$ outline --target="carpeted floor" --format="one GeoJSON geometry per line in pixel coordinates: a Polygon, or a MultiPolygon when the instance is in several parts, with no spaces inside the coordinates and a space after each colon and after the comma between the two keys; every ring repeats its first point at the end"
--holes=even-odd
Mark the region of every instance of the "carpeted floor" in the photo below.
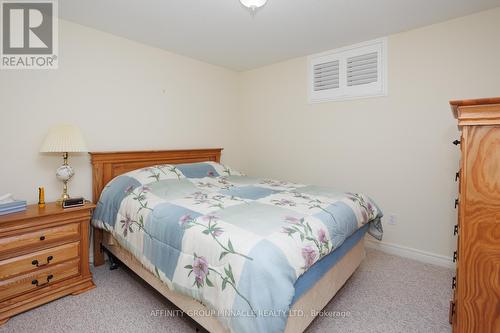
{"type": "MultiPolygon", "coordinates": [[[[345,316],[329,317],[317,317],[306,332],[382,332],[386,333],[415,332],[450,332],[448,321],[448,306],[451,295],[450,285],[452,274],[451,270],[385,254],[374,250],[368,250],[366,259],[337,295],[326,307],[326,311],[344,312],[345,316]]],[[[175,310],[174,306],[125,267],[111,272],[106,265],[93,269],[96,289],[78,296],[69,296],[40,307],[12,318],[0,328],[0,332],[120,332],[194,332],[197,326],[189,317],[155,316],[151,314],[156,310],[175,310]]]]}

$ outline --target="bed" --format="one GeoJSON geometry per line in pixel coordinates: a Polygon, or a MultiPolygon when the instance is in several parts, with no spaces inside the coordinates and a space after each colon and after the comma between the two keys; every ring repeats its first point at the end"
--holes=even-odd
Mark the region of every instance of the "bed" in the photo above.
{"type": "Polygon", "coordinates": [[[210,332],[303,332],[353,273],[364,258],[364,235],[368,232],[379,239],[382,235],[381,211],[368,197],[357,193],[341,193],[325,188],[272,180],[250,178],[219,163],[222,149],[196,149],[186,150],[90,153],[93,167],[93,198],[97,206],[93,218],[94,242],[94,265],[98,266],[104,263],[103,250],[108,251],[203,327],[210,332]]]}

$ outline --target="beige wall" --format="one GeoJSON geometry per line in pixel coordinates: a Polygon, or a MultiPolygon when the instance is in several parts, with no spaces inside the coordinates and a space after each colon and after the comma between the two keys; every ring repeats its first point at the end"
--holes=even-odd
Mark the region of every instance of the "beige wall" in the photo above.
{"type": "MultiPolygon", "coordinates": [[[[453,178],[458,166],[458,150],[450,143],[459,135],[447,103],[450,99],[500,95],[500,43],[500,8],[471,16],[395,35],[389,37],[389,97],[311,105],[307,103],[306,58],[295,59],[249,72],[237,73],[143,45],[65,21],[60,21],[60,61],[58,70],[40,71],[0,71],[0,194],[9,192],[35,203],[37,186],[45,186],[48,200],[54,200],[60,193],[60,183],[54,178],[54,171],[61,162],[60,157],[39,154],[38,150],[49,126],[61,122],[75,123],[81,127],[91,150],[114,150],[225,147],[223,161],[250,174],[332,186],[344,190],[365,192],[375,199],[387,215],[396,213],[398,222],[395,226],[385,225],[385,242],[448,256],[454,246],[451,231],[456,218],[453,203],[457,190],[453,178]]],[[[71,194],[91,197],[91,172],[88,157],[84,154],[70,158],[77,173],[70,185],[71,194]]]]}
{"type": "MultiPolygon", "coordinates": [[[[240,146],[234,141],[236,135],[234,121],[226,121],[237,117],[237,73],[173,54],[65,21],[60,20],[60,61],[58,70],[18,71],[0,71],[0,157],[0,194],[11,192],[18,197],[33,202],[37,200],[37,186],[45,186],[48,201],[56,199],[61,191],[61,185],[54,176],[55,169],[62,163],[60,156],[44,155],[37,153],[50,126],[62,122],[78,124],[81,128],[91,151],[183,148],[198,147],[224,147],[226,161],[238,166],[240,146]]],[[[70,183],[70,194],[91,197],[91,170],[87,154],[70,157],[70,162],[77,174],[70,183]]]]}
{"type": "Polygon", "coordinates": [[[339,189],[364,192],[373,197],[387,215],[396,214],[398,222],[395,226],[385,224],[384,241],[449,257],[454,247],[451,232],[457,216],[452,204],[458,192],[453,177],[458,167],[458,149],[450,143],[459,136],[447,102],[452,99],[500,96],[500,8],[471,16],[391,36],[388,40],[389,95],[385,97],[333,103],[307,104],[307,58],[294,59],[242,74],[240,104],[244,108],[245,150],[247,154],[246,171],[251,174],[289,179],[294,181],[334,186],[339,189]]]}

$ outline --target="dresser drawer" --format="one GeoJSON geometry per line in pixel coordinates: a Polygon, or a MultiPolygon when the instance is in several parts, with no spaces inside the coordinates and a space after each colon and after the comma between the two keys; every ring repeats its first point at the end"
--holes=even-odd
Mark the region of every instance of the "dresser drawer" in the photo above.
{"type": "Polygon", "coordinates": [[[90,218],[95,205],[87,203],[83,206],[64,210],[59,203],[47,203],[42,209],[37,205],[28,205],[26,211],[0,216],[0,328],[11,317],[15,315],[67,295],[76,294],[89,290],[94,287],[88,261],[89,239],[88,235],[90,218]]]}
{"type": "Polygon", "coordinates": [[[51,266],[6,280],[0,282],[0,302],[18,295],[37,290],[56,283],[64,279],[79,275],[80,271],[80,262],[78,258],[74,260],[51,266]]]}
{"type": "Polygon", "coordinates": [[[47,249],[17,257],[12,258],[0,261],[0,281],[17,275],[35,270],[44,267],[53,266],[70,259],[77,258],[79,255],[80,241],[71,243],[47,249]]]}
{"type": "Polygon", "coordinates": [[[36,250],[47,246],[54,243],[66,240],[78,240],[80,236],[80,223],[73,223],[65,225],[43,229],[8,237],[0,238],[0,260],[17,254],[17,252],[28,249],[32,252],[36,250]]]}

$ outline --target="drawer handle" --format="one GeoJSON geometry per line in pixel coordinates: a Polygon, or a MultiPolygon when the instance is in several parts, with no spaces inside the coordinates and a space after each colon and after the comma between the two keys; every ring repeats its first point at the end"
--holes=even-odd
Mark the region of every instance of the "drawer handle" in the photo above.
{"type": "Polygon", "coordinates": [[[454,301],[450,301],[449,314],[449,323],[452,324],[453,324],[453,321],[455,313],[455,303],[454,301]]]}
{"type": "Polygon", "coordinates": [[[53,261],[53,256],[48,256],[47,259],[46,263],[42,264],[39,263],[36,259],[32,261],[32,265],[36,266],[37,267],[41,267],[45,266],[49,264],[52,259],[53,261]]]}
{"type": "Polygon", "coordinates": [[[40,236],[39,240],[40,238],[40,241],[44,241],[45,240],[45,236],[41,235],[43,236],[40,236]]]}
{"type": "Polygon", "coordinates": [[[461,141],[459,140],[454,140],[452,143],[455,145],[460,145],[461,143],[461,141]]]}
{"type": "Polygon", "coordinates": [[[45,283],[39,284],[39,281],[36,279],[32,280],[32,284],[38,286],[36,287],[41,287],[46,285],[49,284],[50,280],[53,279],[53,275],[51,274],[49,275],[48,275],[45,283]]]}

